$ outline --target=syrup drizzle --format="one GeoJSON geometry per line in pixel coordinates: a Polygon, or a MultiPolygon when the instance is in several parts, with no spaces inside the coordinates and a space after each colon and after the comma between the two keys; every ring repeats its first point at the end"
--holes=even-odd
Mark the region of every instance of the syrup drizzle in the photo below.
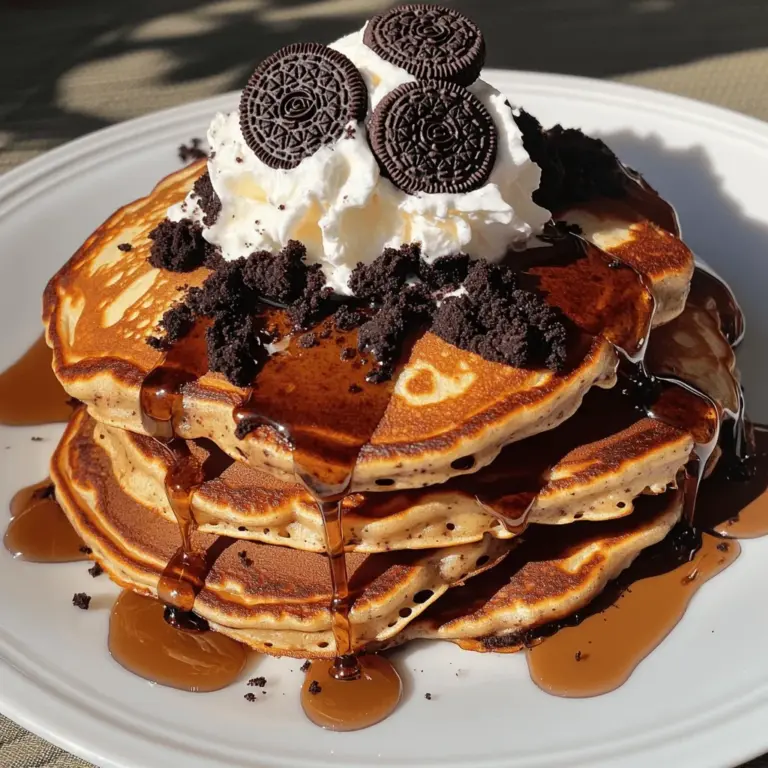
{"type": "Polygon", "coordinates": [[[545,637],[532,638],[526,650],[529,671],[534,682],[549,694],[566,697],[585,697],[601,695],[617,688],[627,680],[639,663],[656,648],[680,620],[694,595],[708,580],[724,570],[738,558],[741,549],[737,541],[728,542],[707,533],[687,547],[681,546],[677,539],[688,532],[684,529],[669,534],[661,543],[641,554],[620,578],[618,583],[611,586],[584,611],[561,624],[547,627],[544,631],[545,637]]]}
{"type": "Polygon", "coordinates": [[[367,379],[374,370],[374,362],[358,355],[353,360],[341,361],[341,350],[356,348],[356,333],[334,333],[318,328],[319,343],[308,349],[302,349],[294,338],[285,351],[269,358],[260,372],[246,399],[234,414],[238,436],[242,437],[262,425],[271,425],[292,445],[294,474],[316,501],[323,520],[332,591],[330,608],[336,655],[333,661],[315,663],[307,674],[302,701],[305,712],[312,721],[324,727],[339,730],[352,730],[365,727],[386,717],[398,704],[402,688],[399,676],[389,661],[383,658],[356,655],[350,615],[353,598],[350,592],[344,545],[342,504],[349,492],[359,452],[370,439],[384,414],[393,391],[392,382],[371,384],[367,379]]]}
{"type": "MultiPolygon", "coordinates": [[[[545,626],[529,639],[527,656],[532,679],[545,690],[558,696],[595,696],[617,688],[678,623],[698,587],[734,562],[742,549],[734,539],[768,535],[768,427],[746,424],[740,386],[737,412],[724,410],[711,398],[680,380],[658,382],[645,377],[643,384],[664,388],[655,407],[659,415],[694,433],[699,450],[692,474],[690,466],[684,492],[686,519],[659,544],[643,552],[619,579],[583,611],[558,624],[545,626]],[[712,447],[707,440],[723,416],[735,422],[734,434],[743,436],[722,445],[725,452],[707,483],[707,493],[695,499],[712,447]]],[[[727,313],[717,310],[723,333],[738,342],[743,326],[741,311],[729,291],[716,288],[717,279],[708,274],[703,286],[715,286],[714,297],[730,296],[727,313]]],[[[692,299],[697,306],[717,307],[702,290],[692,299]]]]}
{"type": "Polygon", "coordinates": [[[164,360],[146,376],[141,386],[140,399],[142,421],[145,431],[160,442],[171,455],[172,461],[164,479],[166,495],[178,525],[181,544],[166,566],[158,583],[158,597],[165,606],[165,619],[175,629],[204,633],[208,628],[207,622],[193,612],[195,598],[203,586],[209,567],[207,557],[193,548],[192,535],[196,527],[192,507],[192,497],[195,491],[205,480],[201,465],[190,452],[185,442],[175,437],[174,425],[183,417],[183,388],[205,372],[200,366],[206,360],[203,324],[198,324],[191,334],[167,353],[164,360]]]}

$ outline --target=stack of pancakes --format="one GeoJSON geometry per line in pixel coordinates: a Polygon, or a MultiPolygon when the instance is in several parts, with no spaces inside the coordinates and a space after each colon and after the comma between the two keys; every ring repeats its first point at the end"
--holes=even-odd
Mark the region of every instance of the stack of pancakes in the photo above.
{"type": "MultiPolygon", "coordinates": [[[[662,540],[679,521],[684,507],[679,478],[695,447],[696,436],[674,424],[646,416],[627,395],[617,371],[622,357],[620,327],[608,326],[585,333],[563,371],[526,370],[485,360],[428,332],[418,339],[398,372],[385,414],[359,455],[342,517],[352,602],[350,617],[355,649],[377,649],[415,637],[452,640],[472,649],[515,647],[525,632],[568,615],[586,605],[644,549],[662,540]]],[[[54,371],[70,395],[82,402],[52,459],[52,476],[61,505],[97,561],[120,586],[155,596],[161,574],[182,540],[163,482],[175,458],[168,445],[148,436],[140,401],[143,380],[165,357],[145,342],[181,291],[203,284],[209,269],[180,273],[158,270],[148,264],[149,233],[163,220],[170,205],[182,201],[205,166],[201,161],[164,179],[152,193],[114,214],[50,282],[44,298],[48,342],[54,353],[54,371]]],[[[239,439],[234,414],[248,393],[206,369],[203,351],[195,375],[181,388],[182,406],[173,416],[173,431],[203,467],[206,481],[192,492],[193,548],[204,553],[210,567],[193,609],[215,629],[269,654],[325,658],[336,654],[330,612],[331,588],[322,517],[313,498],[294,478],[290,443],[277,431],[264,425],[239,439]]],[[[649,338],[641,334],[629,355],[645,351],[656,372],[685,376],[716,401],[722,419],[740,412],[738,377],[728,335],[709,292],[689,292],[695,265],[666,206],[637,179],[638,200],[592,201],[556,216],[580,227],[584,239],[640,274],[655,303],[649,338]]],[[[618,289],[588,299],[606,303],[602,317],[629,317],[618,289]]]]}

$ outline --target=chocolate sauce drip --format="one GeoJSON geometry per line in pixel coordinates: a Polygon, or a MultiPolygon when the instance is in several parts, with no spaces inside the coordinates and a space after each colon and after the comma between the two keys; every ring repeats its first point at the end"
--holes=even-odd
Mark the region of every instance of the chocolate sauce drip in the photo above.
{"type": "Polygon", "coordinates": [[[151,681],[167,686],[193,692],[205,692],[218,690],[234,683],[243,671],[248,655],[248,649],[240,643],[216,632],[179,632],[164,614],[164,604],[154,599],[126,589],[118,598],[111,612],[108,644],[110,653],[116,661],[131,672],[151,681]]]}
{"type": "Polygon", "coordinates": [[[31,426],[57,422],[67,422],[72,415],[72,402],[54,374],[52,368],[52,352],[42,335],[23,356],[0,375],[0,424],[12,426],[31,426]]]}
{"type": "Polygon", "coordinates": [[[10,505],[12,518],[4,537],[4,546],[14,557],[32,562],[49,563],[69,562],[87,560],[88,551],[80,537],[72,526],[56,499],[52,482],[48,479],[23,489],[15,494],[10,505]]]}
{"type": "Polygon", "coordinates": [[[700,497],[696,514],[697,525],[725,537],[738,539],[759,537],[768,534],[768,426],[748,424],[745,432],[748,436],[747,442],[750,446],[749,456],[735,463],[724,456],[706,482],[706,493],[700,497]]]}

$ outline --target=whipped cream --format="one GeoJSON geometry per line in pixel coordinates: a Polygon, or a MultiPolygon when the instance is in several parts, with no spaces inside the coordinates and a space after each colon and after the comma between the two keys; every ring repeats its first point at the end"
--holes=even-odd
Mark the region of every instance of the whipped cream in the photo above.
{"type": "MultiPolygon", "coordinates": [[[[370,263],[386,248],[417,242],[426,261],[461,252],[491,261],[498,260],[510,249],[539,233],[551,214],[531,201],[540,180],[540,171],[523,147],[521,135],[504,95],[480,79],[468,88],[485,106],[495,121],[499,138],[495,166],[485,186],[467,193],[406,194],[381,175],[363,123],[350,123],[344,136],[288,170],[270,168],[255,156],[241,134],[238,111],[214,116],[207,135],[212,154],[208,164],[211,182],[223,205],[215,225],[203,227],[205,239],[221,248],[224,259],[232,260],[259,250],[278,250],[293,238],[306,245],[308,262],[322,264],[329,285],[339,294],[349,294],[348,277],[358,262],[370,263]]],[[[414,78],[405,71],[381,58],[363,43],[363,29],[330,44],[356,64],[368,88],[371,112],[388,92],[414,78]]],[[[169,218],[177,221],[186,217],[202,222],[202,214],[193,192],[185,202],[170,209],[169,218]]]]}

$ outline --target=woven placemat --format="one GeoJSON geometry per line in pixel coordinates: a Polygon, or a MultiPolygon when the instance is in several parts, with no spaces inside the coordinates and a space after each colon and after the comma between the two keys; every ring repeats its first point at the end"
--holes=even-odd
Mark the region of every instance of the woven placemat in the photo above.
{"type": "MultiPolygon", "coordinates": [[[[66,3],[42,0],[0,0],[0,173],[77,136],[126,119],[240,87],[258,60],[281,45],[301,39],[329,40],[359,27],[365,17],[391,4],[385,0],[266,1],[262,0],[134,0],[130,3],[112,3],[101,0],[70,0],[66,3]]],[[[691,0],[568,0],[519,0],[515,3],[473,1],[449,3],[470,13],[488,33],[491,66],[551,70],[605,77],[693,97],[768,120],[768,2],[698,0],[691,15],[691,0]],[[538,24],[546,27],[547,35],[520,35],[516,30],[538,24]]],[[[89,764],[56,748],[0,715],[0,765],[4,768],[89,768],[89,764]]],[[[768,768],[768,756],[750,762],[750,768],[768,768]]]]}

